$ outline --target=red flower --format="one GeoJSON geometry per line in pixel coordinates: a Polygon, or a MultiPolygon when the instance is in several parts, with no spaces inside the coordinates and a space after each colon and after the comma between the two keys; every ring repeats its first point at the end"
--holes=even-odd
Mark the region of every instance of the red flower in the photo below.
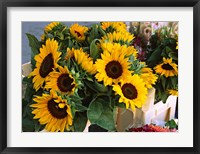
{"type": "Polygon", "coordinates": [[[158,126],[156,126],[151,124],[149,125],[145,125],[142,127],[134,128],[130,128],[129,131],[132,132],[174,132],[178,131],[175,129],[171,129],[165,128],[158,126]]]}

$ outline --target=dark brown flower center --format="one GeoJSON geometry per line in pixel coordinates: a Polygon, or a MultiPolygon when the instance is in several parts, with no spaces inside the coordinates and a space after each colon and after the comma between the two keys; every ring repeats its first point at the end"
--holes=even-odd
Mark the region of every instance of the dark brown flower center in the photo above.
{"type": "Polygon", "coordinates": [[[116,79],[121,76],[123,72],[121,64],[117,61],[113,61],[115,60],[112,61],[107,64],[105,69],[107,76],[113,79],[116,79]]]}
{"type": "Polygon", "coordinates": [[[82,36],[79,32],[75,30],[75,32],[79,38],[80,37],[82,36]]]}
{"type": "Polygon", "coordinates": [[[52,116],[58,119],[62,119],[66,117],[67,117],[68,113],[67,115],[66,109],[67,111],[67,106],[66,106],[63,108],[59,108],[58,104],[60,104],[53,101],[55,100],[51,99],[52,100],[48,101],[48,106],[47,104],[48,109],[52,116]]]}
{"type": "Polygon", "coordinates": [[[123,85],[122,88],[122,92],[125,97],[129,99],[133,99],[137,98],[138,94],[137,90],[135,86],[129,83],[127,83],[123,85]]]}
{"type": "Polygon", "coordinates": [[[53,71],[54,65],[54,60],[52,54],[51,53],[47,55],[43,60],[40,67],[39,72],[40,76],[44,78],[52,71],[53,71]]]}
{"type": "Polygon", "coordinates": [[[58,77],[57,84],[57,85],[60,90],[60,91],[65,92],[71,92],[72,90],[75,86],[75,84],[72,84],[74,80],[74,79],[69,76],[69,74],[65,73],[67,74],[62,74],[58,77]]]}
{"type": "Polygon", "coordinates": [[[173,70],[173,67],[171,65],[167,64],[163,64],[162,67],[163,69],[168,70],[173,70]]]}

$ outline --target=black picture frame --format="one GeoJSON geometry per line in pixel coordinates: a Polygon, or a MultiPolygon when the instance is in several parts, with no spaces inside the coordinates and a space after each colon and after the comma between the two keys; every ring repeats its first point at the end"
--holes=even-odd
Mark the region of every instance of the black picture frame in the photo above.
{"type": "Polygon", "coordinates": [[[36,153],[65,153],[69,154],[82,153],[130,153],[134,154],[137,153],[174,153],[179,154],[186,153],[184,154],[200,153],[199,146],[200,148],[200,139],[199,132],[200,126],[199,117],[199,90],[199,69],[200,63],[199,59],[200,41],[200,4],[199,0],[83,0],[34,0],[30,1],[26,0],[1,0],[0,5],[0,24],[1,22],[0,31],[0,82],[0,150],[2,154],[7,154],[11,153],[14,154],[29,153],[27,154],[36,153]],[[62,6],[75,7],[114,7],[193,7],[193,32],[194,36],[193,63],[193,70],[194,74],[193,83],[194,87],[193,100],[194,109],[193,116],[193,143],[194,147],[169,147],[149,148],[145,147],[139,148],[128,147],[128,148],[123,147],[117,148],[112,147],[106,148],[101,148],[97,147],[93,148],[82,148],[78,147],[72,148],[53,148],[55,147],[47,148],[33,148],[11,147],[7,147],[7,70],[7,30],[7,8],[10,7],[50,7],[48,6],[55,7],[64,7],[62,6]]]}

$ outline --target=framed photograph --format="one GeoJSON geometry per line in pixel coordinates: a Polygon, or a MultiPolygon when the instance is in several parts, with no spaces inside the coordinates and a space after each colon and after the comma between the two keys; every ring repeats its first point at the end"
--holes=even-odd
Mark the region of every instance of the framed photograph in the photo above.
{"type": "Polygon", "coordinates": [[[199,0],[192,1],[188,0],[150,0],[115,1],[89,0],[82,1],[76,0],[49,0],[45,1],[6,0],[0,2],[1,21],[0,58],[0,96],[1,100],[0,107],[0,144],[0,153],[108,153],[189,153],[199,153],[199,104],[199,89],[198,85],[199,71],[199,29],[200,23],[199,18],[200,4],[199,0]]]}

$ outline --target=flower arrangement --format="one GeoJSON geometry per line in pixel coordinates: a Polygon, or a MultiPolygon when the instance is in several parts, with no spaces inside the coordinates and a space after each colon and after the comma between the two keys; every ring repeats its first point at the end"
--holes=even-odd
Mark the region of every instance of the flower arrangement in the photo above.
{"type": "Polygon", "coordinates": [[[154,86],[156,90],[156,98],[157,102],[161,100],[165,103],[169,95],[173,95],[178,96],[178,22],[144,22],[142,23],[138,22],[134,22],[130,24],[130,30],[136,37],[135,41],[134,41],[133,45],[139,52],[138,60],[145,61],[148,67],[152,68],[153,72],[158,75],[158,80],[154,86]]]}
{"type": "MultiPolygon", "coordinates": [[[[40,131],[44,129],[50,132],[82,132],[85,128],[88,119],[91,124],[95,124],[109,131],[116,131],[116,126],[115,122],[116,110],[118,107],[134,109],[142,107],[146,100],[147,94],[147,89],[157,82],[157,75],[154,74],[152,69],[138,59],[138,52],[133,45],[134,35],[128,32],[126,24],[122,22],[102,22],[94,24],[90,26],[86,26],[76,23],[68,27],[62,23],[58,22],[53,22],[44,27],[44,32],[39,41],[33,34],[26,34],[32,51],[31,56],[31,61],[32,71],[28,76],[23,78],[23,84],[26,84],[25,94],[23,98],[22,123],[22,127],[23,131],[40,131]]],[[[171,61],[166,59],[167,62],[171,61]]]]}
{"type": "Polygon", "coordinates": [[[127,131],[132,132],[178,132],[178,121],[177,119],[175,120],[170,120],[165,123],[165,126],[161,126],[153,124],[147,124],[141,127],[136,127],[138,128],[133,127],[128,129],[127,131]]]}
{"type": "Polygon", "coordinates": [[[174,127],[174,129],[165,128],[163,127],[150,124],[151,125],[145,125],[141,127],[136,128],[132,128],[128,130],[131,132],[177,132],[177,131],[174,127]]]}

